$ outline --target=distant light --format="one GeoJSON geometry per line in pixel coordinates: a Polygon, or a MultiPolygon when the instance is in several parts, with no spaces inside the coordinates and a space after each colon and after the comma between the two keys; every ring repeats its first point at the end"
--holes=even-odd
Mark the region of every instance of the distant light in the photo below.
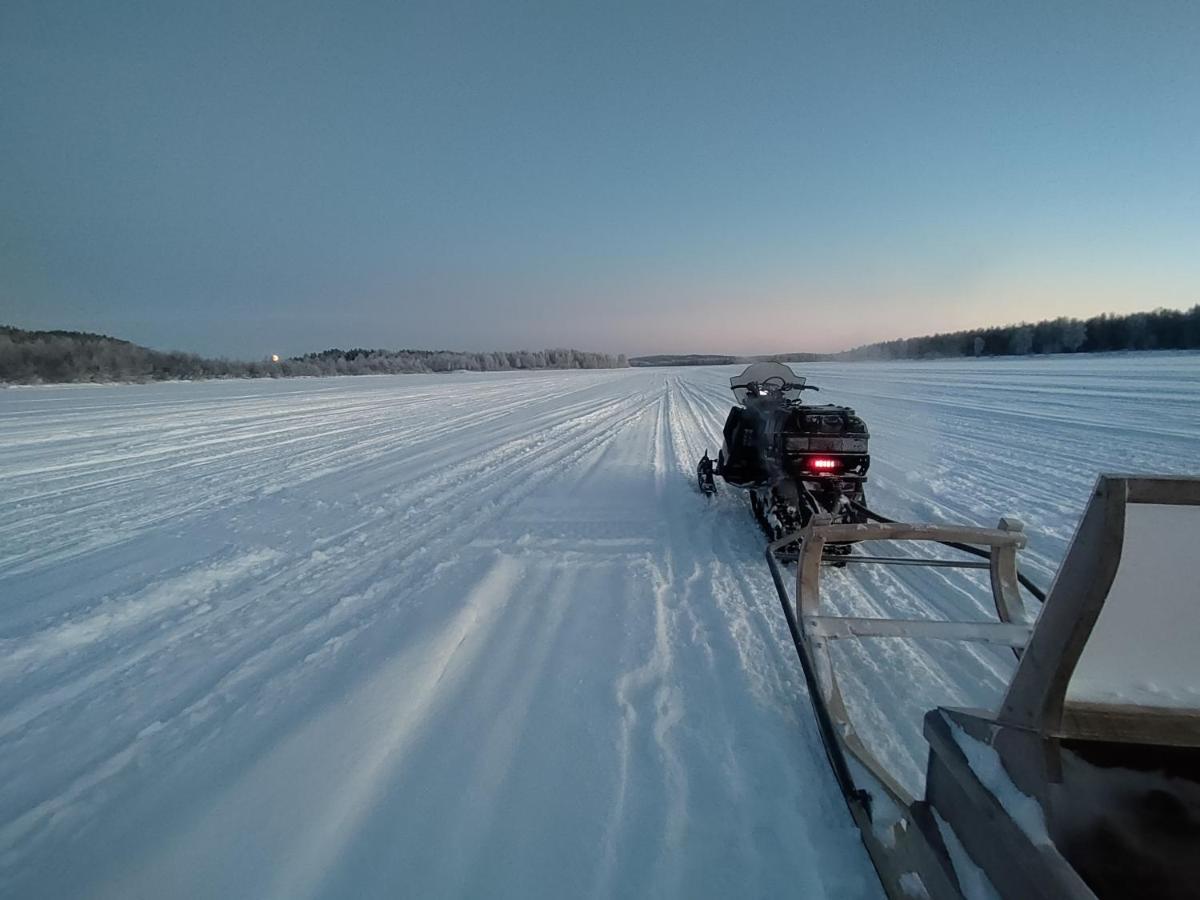
{"type": "Polygon", "coordinates": [[[272,354],[271,356],[271,360],[273,363],[277,363],[280,361],[280,357],[276,354],[272,354]]]}

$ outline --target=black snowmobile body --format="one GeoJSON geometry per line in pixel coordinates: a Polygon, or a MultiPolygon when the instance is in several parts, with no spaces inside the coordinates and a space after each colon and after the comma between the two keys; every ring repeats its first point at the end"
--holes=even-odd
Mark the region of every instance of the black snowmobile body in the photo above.
{"type": "Polygon", "coordinates": [[[786,405],[752,402],[746,406],[731,408],[723,429],[724,443],[718,459],[718,470],[727,483],[742,488],[767,487],[781,477],[803,480],[823,481],[832,479],[844,482],[865,477],[869,464],[868,444],[869,433],[865,424],[851,408],[831,405],[812,406],[786,405]]]}
{"type": "Polygon", "coordinates": [[[803,527],[814,513],[828,513],[836,523],[864,522],[861,508],[865,503],[864,485],[870,462],[867,425],[850,407],[831,405],[807,405],[801,402],[802,391],[818,390],[781,363],[757,363],[731,380],[731,387],[741,405],[731,408],[723,429],[723,444],[714,470],[727,484],[750,492],[753,511],[769,538],[774,539],[803,527]]]}

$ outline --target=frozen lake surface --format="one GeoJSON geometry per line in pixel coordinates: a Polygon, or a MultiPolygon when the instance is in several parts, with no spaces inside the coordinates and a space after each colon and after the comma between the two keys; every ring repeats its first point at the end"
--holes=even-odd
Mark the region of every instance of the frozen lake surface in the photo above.
{"type": "MultiPolygon", "coordinates": [[[[590,897],[881,896],[873,871],[828,770],[745,496],[726,488],[708,502],[694,490],[695,459],[718,446],[734,367],[30,388],[0,391],[0,897],[590,897]]],[[[1002,514],[1023,519],[1032,539],[1022,569],[1047,586],[1098,471],[1200,473],[1200,355],[1134,355],[1106,357],[796,366],[823,389],[817,400],[854,405],[873,431],[869,504],[895,519],[993,525],[1002,514]]],[[[846,701],[909,782],[921,779],[920,714],[931,704],[991,704],[1013,668],[1006,651],[874,641],[839,651],[846,701]]],[[[832,570],[824,591],[843,612],[936,616],[987,611],[974,572],[832,570]]]]}

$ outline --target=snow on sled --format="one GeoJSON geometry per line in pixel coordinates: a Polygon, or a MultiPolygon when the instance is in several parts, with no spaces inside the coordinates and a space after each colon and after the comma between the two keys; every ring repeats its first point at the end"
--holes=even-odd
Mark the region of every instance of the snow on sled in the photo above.
{"type": "MultiPolygon", "coordinates": [[[[766,554],[803,667],[827,756],[886,891],[891,898],[999,896],[1003,898],[1200,898],[1200,670],[1195,649],[1200,633],[1200,478],[1102,475],[1036,622],[1020,596],[1016,557],[1026,540],[1019,523],[1003,520],[996,529],[893,523],[838,523],[829,515],[814,514],[800,531],[778,537],[766,554]],[[982,641],[1011,647],[1019,660],[1003,699],[994,709],[935,708],[925,715],[924,733],[930,747],[923,796],[914,798],[861,737],[843,702],[829,642],[870,637],[982,641]],[[996,622],[855,618],[832,615],[822,601],[820,581],[826,545],[890,540],[933,541],[983,551],[988,569],[996,622]],[[798,547],[794,597],[789,592],[776,551],[785,546],[798,547]]],[[[895,564],[897,558],[850,554],[844,562],[895,564]]],[[[955,564],[941,559],[915,562],[955,564]]]]}

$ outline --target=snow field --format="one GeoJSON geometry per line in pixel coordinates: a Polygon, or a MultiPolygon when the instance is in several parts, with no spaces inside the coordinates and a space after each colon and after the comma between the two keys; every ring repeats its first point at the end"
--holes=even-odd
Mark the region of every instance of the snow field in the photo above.
{"type": "MultiPolygon", "coordinates": [[[[694,460],[717,447],[731,369],[657,369],[0,390],[0,894],[25,897],[732,896],[879,897],[879,887],[826,765],[745,497],[724,487],[710,502],[694,491],[694,460]]],[[[854,405],[872,428],[871,505],[893,518],[991,524],[1002,514],[1022,518],[1032,538],[1023,568],[1047,584],[1098,470],[1198,471],[1200,356],[1133,355],[1109,358],[802,367],[825,401],[854,405]]],[[[1011,670],[1011,653],[872,640],[839,648],[844,691],[874,741],[911,781],[921,778],[920,714],[933,703],[991,703],[1011,670]]],[[[825,592],[842,612],[932,616],[988,613],[973,573],[862,569],[831,573],[825,592]]]]}

